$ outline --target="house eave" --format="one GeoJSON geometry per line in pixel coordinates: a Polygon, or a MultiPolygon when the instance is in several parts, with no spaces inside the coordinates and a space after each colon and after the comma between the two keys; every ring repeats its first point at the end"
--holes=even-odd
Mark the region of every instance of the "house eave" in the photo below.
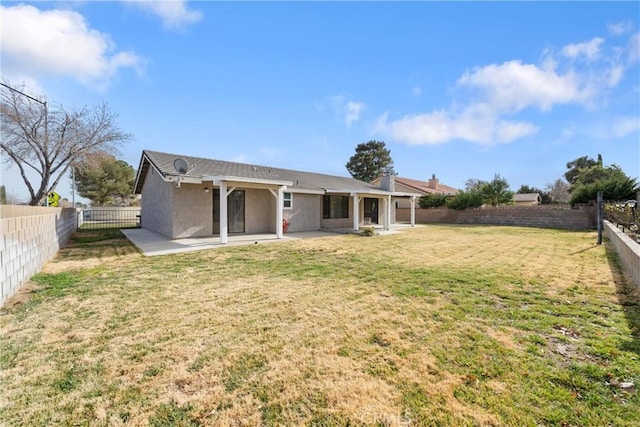
{"type": "Polygon", "coordinates": [[[393,192],[382,190],[371,189],[367,190],[352,190],[330,189],[325,189],[326,193],[344,194],[355,195],[372,195],[383,196],[402,197],[406,197],[421,196],[417,193],[397,192],[393,192]]]}
{"type": "Polygon", "coordinates": [[[293,184],[291,181],[277,180],[264,179],[260,178],[256,178],[233,176],[222,176],[219,175],[215,176],[203,176],[201,181],[212,181],[214,185],[219,185],[220,182],[235,183],[239,183],[256,184],[272,186],[290,186],[293,184]]]}
{"type": "Polygon", "coordinates": [[[287,189],[287,191],[297,194],[306,194],[319,195],[323,195],[326,193],[325,190],[319,189],[305,189],[293,187],[287,189]]]}
{"type": "Polygon", "coordinates": [[[162,178],[166,182],[178,182],[178,181],[182,184],[200,184],[205,180],[201,177],[197,176],[179,175],[176,175],[170,174],[172,175],[167,175],[162,178]]]}
{"type": "Polygon", "coordinates": [[[395,192],[391,195],[394,197],[420,197],[423,195],[419,193],[401,192],[395,192]]]}

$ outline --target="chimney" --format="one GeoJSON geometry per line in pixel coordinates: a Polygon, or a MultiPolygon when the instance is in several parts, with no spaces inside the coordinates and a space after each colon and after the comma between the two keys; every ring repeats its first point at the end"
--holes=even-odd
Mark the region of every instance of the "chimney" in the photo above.
{"type": "Polygon", "coordinates": [[[432,174],[432,178],[428,180],[428,187],[437,190],[438,186],[438,179],[437,179],[435,174],[432,174]]]}
{"type": "Polygon", "coordinates": [[[395,192],[395,178],[393,175],[389,174],[385,174],[382,178],[380,184],[381,189],[386,190],[391,192],[395,192]]]}

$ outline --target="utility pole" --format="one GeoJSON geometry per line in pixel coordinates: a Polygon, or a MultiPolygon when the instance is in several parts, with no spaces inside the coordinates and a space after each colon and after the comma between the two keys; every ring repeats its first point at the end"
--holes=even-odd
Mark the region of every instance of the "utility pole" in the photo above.
{"type": "MultiPolygon", "coordinates": [[[[45,115],[44,119],[45,135],[45,141],[46,147],[49,147],[49,142],[48,119],[48,108],[46,100],[42,101],[21,91],[6,84],[0,81],[0,85],[14,92],[24,96],[28,99],[43,105],[45,115]]],[[[48,206],[48,190],[45,194],[45,206],[48,206]]]]}

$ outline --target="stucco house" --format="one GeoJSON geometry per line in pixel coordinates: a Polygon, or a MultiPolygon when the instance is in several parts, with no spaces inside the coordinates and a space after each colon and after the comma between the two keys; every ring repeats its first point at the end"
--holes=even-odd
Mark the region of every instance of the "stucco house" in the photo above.
{"type": "Polygon", "coordinates": [[[134,186],[134,192],[141,195],[141,227],[176,239],[189,237],[220,236],[220,243],[227,243],[229,233],[247,234],[274,233],[281,239],[285,227],[290,232],[338,228],[359,229],[361,225],[378,224],[388,229],[395,220],[395,199],[415,199],[418,193],[394,191],[394,177],[388,176],[377,185],[345,177],[194,157],[143,150],[134,186]],[[186,169],[184,174],[177,171],[181,168],[186,169]]]}
{"type": "Polygon", "coordinates": [[[521,206],[526,206],[539,205],[542,201],[542,196],[538,193],[523,193],[519,194],[514,194],[513,199],[514,205],[521,206]]]}
{"type": "MultiPolygon", "coordinates": [[[[428,194],[443,194],[449,197],[453,197],[460,191],[453,187],[440,183],[437,177],[433,174],[431,179],[424,181],[403,177],[395,176],[395,190],[401,192],[417,193],[419,196],[414,201],[414,207],[417,203],[417,199],[421,196],[428,194]]],[[[396,207],[403,208],[407,208],[411,207],[410,199],[406,198],[396,199],[396,207]]],[[[370,182],[375,185],[380,185],[382,181],[383,177],[379,177],[370,182]]]]}

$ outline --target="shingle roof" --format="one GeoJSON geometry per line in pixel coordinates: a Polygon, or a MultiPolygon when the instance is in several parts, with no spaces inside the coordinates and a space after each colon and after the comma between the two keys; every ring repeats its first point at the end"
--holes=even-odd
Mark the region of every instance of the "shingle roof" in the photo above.
{"type": "Polygon", "coordinates": [[[436,189],[429,187],[429,182],[396,176],[395,178],[395,182],[418,191],[422,193],[436,193],[449,195],[453,195],[458,194],[459,190],[453,187],[445,185],[438,183],[436,189]]]}
{"type": "Polygon", "coordinates": [[[513,200],[516,202],[534,202],[538,201],[540,197],[540,193],[522,193],[518,194],[514,194],[513,200]]]}
{"type": "Polygon", "coordinates": [[[184,176],[196,177],[211,176],[229,176],[263,180],[286,181],[292,182],[291,189],[352,191],[367,192],[373,191],[384,192],[381,188],[375,185],[351,178],[310,172],[306,172],[249,164],[233,162],[144,150],[142,156],[136,182],[135,192],[140,193],[148,168],[148,162],[152,163],[159,172],[165,176],[177,176],[173,163],[178,158],[185,159],[192,169],[184,176]]]}

